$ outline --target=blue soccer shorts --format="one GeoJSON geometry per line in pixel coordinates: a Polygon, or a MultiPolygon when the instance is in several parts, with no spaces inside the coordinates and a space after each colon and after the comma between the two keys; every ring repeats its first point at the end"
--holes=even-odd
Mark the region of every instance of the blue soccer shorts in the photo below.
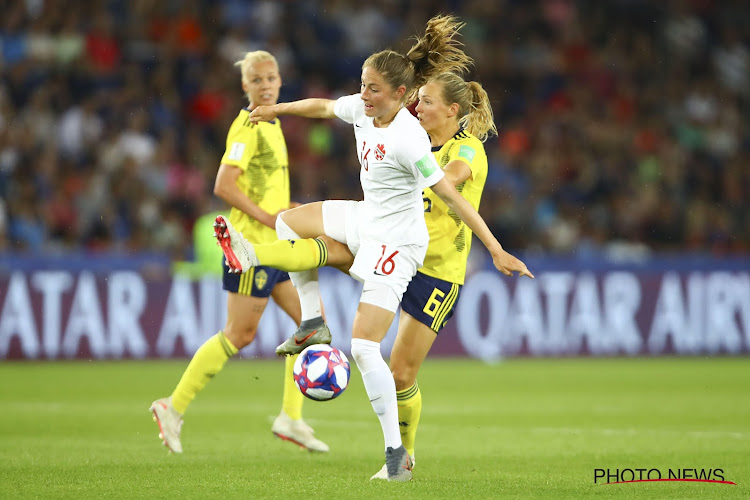
{"type": "Polygon", "coordinates": [[[442,329],[454,313],[454,309],[459,297],[462,286],[451,282],[442,280],[417,272],[410,282],[402,298],[401,306],[403,310],[437,333],[442,329]]]}
{"type": "Polygon", "coordinates": [[[223,277],[223,289],[229,292],[237,293],[248,296],[263,298],[269,297],[276,284],[289,280],[289,276],[287,272],[265,266],[257,266],[251,268],[243,274],[230,273],[222,255],[223,277]]]}

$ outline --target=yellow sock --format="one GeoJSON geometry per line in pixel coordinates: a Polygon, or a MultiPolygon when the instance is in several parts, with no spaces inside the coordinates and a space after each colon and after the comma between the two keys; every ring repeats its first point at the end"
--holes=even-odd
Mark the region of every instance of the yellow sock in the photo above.
{"type": "Polygon", "coordinates": [[[195,353],[172,395],[172,406],[182,415],[194,398],[205,386],[207,382],[222,370],[227,360],[239,351],[226,337],[223,332],[219,332],[207,340],[195,353]]]}
{"type": "Polygon", "coordinates": [[[324,241],[317,239],[278,240],[268,244],[259,244],[253,245],[257,257],[261,265],[273,267],[287,272],[303,271],[325,266],[328,258],[328,250],[324,241]]]}
{"type": "Polygon", "coordinates": [[[397,399],[399,424],[402,442],[408,453],[413,457],[415,450],[415,441],[416,433],[421,414],[422,402],[421,392],[416,382],[413,386],[402,391],[396,391],[397,399]]]}
{"type": "Polygon", "coordinates": [[[293,367],[296,360],[299,355],[285,357],[285,371],[282,409],[292,420],[299,420],[302,416],[302,407],[304,397],[295,384],[293,376],[293,367]]]}

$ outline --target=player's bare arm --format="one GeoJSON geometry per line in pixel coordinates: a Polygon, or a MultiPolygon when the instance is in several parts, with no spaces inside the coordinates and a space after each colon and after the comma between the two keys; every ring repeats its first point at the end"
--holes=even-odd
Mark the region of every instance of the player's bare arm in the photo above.
{"type": "Polygon", "coordinates": [[[327,99],[315,98],[311,98],[287,103],[280,103],[268,106],[257,106],[250,114],[250,120],[254,123],[261,121],[270,121],[281,115],[292,115],[310,118],[318,118],[323,119],[335,117],[334,108],[336,101],[327,99]]]}
{"type": "Polygon", "coordinates": [[[221,164],[215,181],[214,190],[214,194],[221,198],[230,205],[242,211],[270,228],[275,228],[276,214],[270,214],[259,207],[258,205],[245,195],[237,185],[237,180],[242,173],[241,169],[235,166],[227,164],[221,164]]]}
{"type": "Polygon", "coordinates": [[[472,177],[472,170],[466,162],[459,160],[453,160],[446,165],[443,170],[446,180],[454,186],[458,185],[472,177]]]}
{"type": "Polygon", "coordinates": [[[450,181],[444,177],[430,188],[445,202],[447,206],[457,214],[478,237],[489,251],[492,256],[495,267],[504,274],[512,276],[514,272],[519,272],[519,276],[534,277],[522,261],[505,251],[489,229],[482,218],[469,202],[462,197],[450,181]]]}

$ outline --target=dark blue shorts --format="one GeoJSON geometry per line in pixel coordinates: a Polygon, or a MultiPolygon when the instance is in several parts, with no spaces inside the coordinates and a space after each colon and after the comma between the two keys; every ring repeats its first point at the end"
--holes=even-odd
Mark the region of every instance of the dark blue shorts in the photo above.
{"type": "Polygon", "coordinates": [[[453,314],[455,305],[459,297],[462,286],[454,283],[442,280],[417,272],[410,282],[401,302],[402,310],[406,312],[422,323],[429,327],[437,333],[442,329],[453,314]]]}
{"type": "Polygon", "coordinates": [[[229,269],[222,255],[223,277],[223,289],[227,291],[249,296],[263,298],[269,297],[276,284],[289,280],[289,276],[287,272],[265,266],[257,266],[250,269],[246,272],[242,274],[229,273],[229,269]]]}

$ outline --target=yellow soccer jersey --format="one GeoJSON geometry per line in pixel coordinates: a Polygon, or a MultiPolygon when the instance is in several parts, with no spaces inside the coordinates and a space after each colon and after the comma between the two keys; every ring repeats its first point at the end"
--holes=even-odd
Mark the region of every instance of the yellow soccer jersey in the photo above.
{"type": "MultiPolygon", "coordinates": [[[[425,219],[429,233],[430,239],[423,266],[419,271],[427,275],[458,284],[464,283],[467,260],[471,246],[472,232],[454,212],[430,189],[426,188],[423,194],[425,206],[425,219]]],[[[457,190],[474,208],[478,210],[483,189],[487,178],[488,162],[483,144],[474,136],[461,129],[441,147],[433,147],[433,153],[442,169],[450,162],[457,160],[465,162],[471,169],[472,177],[455,187],[457,190]]]]}
{"type": "MultiPolygon", "coordinates": [[[[226,142],[226,150],[220,163],[236,166],[243,171],[237,182],[238,187],[254,202],[262,209],[271,214],[275,214],[281,210],[289,208],[290,196],[287,149],[279,120],[271,122],[250,123],[248,109],[242,109],[230,128],[226,142]]],[[[233,206],[229,220],[251,243],[268,243],[277,240],[276,232],[233,206]]]]}

